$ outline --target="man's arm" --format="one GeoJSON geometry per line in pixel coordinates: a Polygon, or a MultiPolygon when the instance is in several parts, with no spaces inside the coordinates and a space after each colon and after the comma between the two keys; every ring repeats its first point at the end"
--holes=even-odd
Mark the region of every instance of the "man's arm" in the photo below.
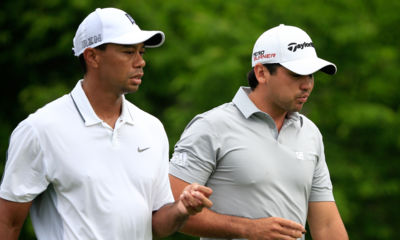
{"type": "Polygon", "coordinates": [[[335,202],[309,202],[308,218],[308,222],[312,239],[317,240],[348,240],[348,236],[345,227],[341,218],[335,202]]]}
{"type": "MultiPolygon", "coordinates": [[[[275,217],[255,219],[251,219],[220,214],[204,208],[201,213],[191,216],[180,231],[187,234],[204,237],[227,238],[265,239],[293,239],[300,238],[305,230],[303,226],[292,221],[275,217]]],[[[189,183],[171,175],[170,176],[170,181],[174,198],[179,200],[180,193],[189,183]]]]}
{"type": "Polygon", "coordinates": [[[208,208],[212,206],[212,202],[207,198],[211,195],[212,191],[210,188],[203,186],[194,183],[185,187],[182,191],[179,196],[174,203],[168,204],[164,206],[158,210],[153,212],[152,221],[152,225],[153,233],[154,237],[158,238],[165,237],[179,230],[188,218],[191,215],[198,214],[196,213],[201,212],[204,207],[208,208]]]}
{"type": "Polygon", "coordinates": [[[24,222],[28,214],[32,202],[22,203],[13,202],[0,198],[0,239],[17,240],[24,222]]]}

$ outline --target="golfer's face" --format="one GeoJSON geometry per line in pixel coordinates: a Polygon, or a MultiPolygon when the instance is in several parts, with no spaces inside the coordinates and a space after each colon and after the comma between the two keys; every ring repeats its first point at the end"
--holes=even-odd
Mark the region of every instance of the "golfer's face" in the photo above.
{"type": "Polygon", "coordinates": [[[313,75],[299,75],[290,71],[283,67],[278,67],[275,74],[271,75],[271,79],[269,82],[269,89],[272,96],[272,101],[280,108],[286,112],[300,111],[305,103],[306,103],[314,85],[314,80],[313,75]]]}
{"type": "Polygon", "coordinates": [[[108,44],[105,50],[99,53],[100,60],[99,65],[101,73],[100,77],[110,85],[110,89],[114,90],[118,93],[123,93],[121,94],[137,91],[142,81],[142,78],[144,74],[143,69],[145,66],[145,62],[143,58],[143,55],[145,51],[144,44],[143,43],[135,45],[128,45],[108,44]]]}

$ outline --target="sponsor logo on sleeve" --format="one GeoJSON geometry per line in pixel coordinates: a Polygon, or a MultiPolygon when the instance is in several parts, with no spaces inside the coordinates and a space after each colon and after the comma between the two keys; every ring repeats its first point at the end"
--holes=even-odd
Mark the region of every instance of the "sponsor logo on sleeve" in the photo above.
{"type": "Polygon", "coordinates": [[[186,152],[174,152],[174,153],[171,159],[171,163],[172,163],[179,166],[186,166],[187,164],[187,156],[186,152]]]}

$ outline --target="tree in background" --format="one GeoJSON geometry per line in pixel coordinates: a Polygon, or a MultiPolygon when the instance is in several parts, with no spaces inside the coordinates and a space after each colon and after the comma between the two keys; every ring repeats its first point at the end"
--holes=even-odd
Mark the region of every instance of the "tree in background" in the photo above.
{"type": "MultiPolygon", "coordinates": [[[[396,239],[400,232],[400,209],[396,207],[400,200],[400,103],[399,34],[398,30],[400,2],[392,0],[386,1],[372,0],[367,3],[359,0],[273,1],[254,1],[248,0],[234,1],[212,0],[170,1],[154,0],[142,1],[136,0],[72,1],[52,0],[20,1],[5,0],[0,3],[0,63],[5,91],[0,96],[0,152],[1,156],[0,173],[2,173],[10,134],[19,122],[47,102],[69,92],[82,75],[77,59],[72,54],[72,39],[81,20],[97,7],[119,7],[130,13],[143,29],[162,29],[166,35],[166,43],[154,52],[150,49],[146,52],[148,68],[139,92],[126,96],[136,105],[160,118],[167,131],[172,149],[187,123],[197,114],[231,100],[239,85],[247,85],[246,74],[251,68],[251,53],[254,42],[262,32],[281,23],[298,26],[306,31],[317,44],[316,48],[321,55],[337,64],[339,72],[333,77],[316,74],[315,89],[303,112],[317,124],[324,136],[326,155],[332,178],[336,200],[351,239],[396,239]]],[[[21,235],[21,239],[35,239],[29,218],[21,235]]],[[[176,234],[168,239],[193,239],[181,234],[176,234]]]]}

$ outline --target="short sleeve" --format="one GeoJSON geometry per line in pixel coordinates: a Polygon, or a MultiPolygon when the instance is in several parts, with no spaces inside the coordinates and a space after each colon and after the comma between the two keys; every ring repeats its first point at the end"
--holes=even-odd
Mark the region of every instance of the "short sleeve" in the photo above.
{"type": "Polygon", "coordinates": [[[0,189],[0,197],[10,201],[21,202],[28,202],[33,200],[38,195],[46,189],[49,183],[46,178],[46,173],[44,161],[44,152],[40,144],[38,135],[33,126],[31,126],[27,120],[23,120],[16,128],[11,135],[9,148],[8,148],[6,164],[0,189]]]}
{"type": "Polygon", "coordinates": [[[195,182],[200,184],[205,185],[210,176],[215,170],[217,164],[216,161],[219,148],[220,149],[217,136],[210,123],[204,118],[200,117],[196,117],[187,126],[180,139],[175,146],[174,152],[170,162],[170,174],[189,183],[195,182]]]}
{"type": "Polygon", "coordinates": [[[329,172],[328,167],[326,163],[324,151],[324,146],[322,140],[322,136],[320,136],[319,141],[319,157],[314,173],[312,185],[311,193],[309,201],[313,202],[316,201],[334,201],[332,189],[332,185],[329,172]]]}

